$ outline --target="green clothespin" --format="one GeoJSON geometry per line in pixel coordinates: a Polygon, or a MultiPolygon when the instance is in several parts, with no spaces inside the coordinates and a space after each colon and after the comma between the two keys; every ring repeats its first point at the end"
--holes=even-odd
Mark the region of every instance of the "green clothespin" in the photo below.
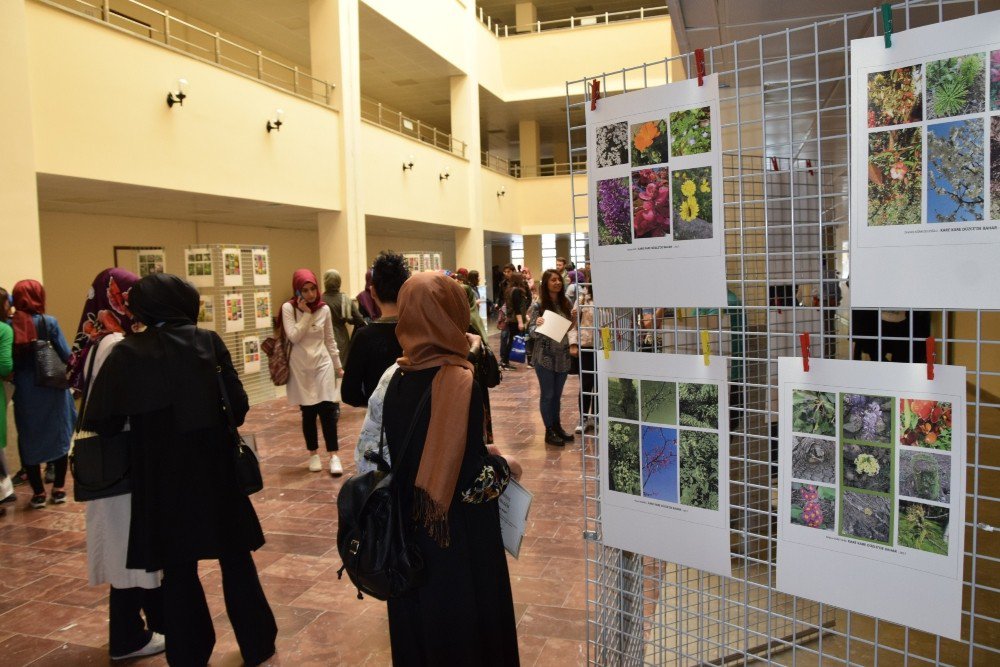
{"type": "Polygon", "coordinates": [[[881,5],[882,20],[882,24],[884,36],[885,48],[891,48],[892,44],[893,20],[891,3],[886,2],[881,5]]]}

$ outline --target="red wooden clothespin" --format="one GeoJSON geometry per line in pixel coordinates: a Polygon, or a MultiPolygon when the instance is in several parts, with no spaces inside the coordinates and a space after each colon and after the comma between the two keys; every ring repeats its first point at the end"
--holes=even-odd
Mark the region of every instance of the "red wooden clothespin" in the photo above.
{"type": "Polygon", "coordinates": [[[777,158],[772,156],[770,159],[771,165],[773,171],[779,171],[779,167],[777,158]]]}
{"type": "Polygon", "coordinates": [[[816,175],[812,167],[811,159],[807,159],[806,161],[806,165],[808,170],[808,175],[812,176],[816,175]]]}
{"type": "Polygon", "coordinates": [[[926,340],[927,376],[927,380],[934,380],[935,346],[936,348],[935,337],[928,337],[926,340]]]}
{"type": "Polygon", "coordinates": [[[803,372],[809,372],[810,368],[809,366],[810,350],[810,334],[807,332],[800,335],[800,344],[802,353],[803,367],[803,372]]]}
{"type": "Polygon", "coordinates": [[[699,48],[694,50],[696,64],[696,68],[699,86],[703,86],[703,80],[706,75],[704,53],[704,49],[699,48]]]}
{"type": "Polygon", "coordinates": [[[597,107],[597,101],[601,98],[600,89],[600,82],[598,79],[594,79],[591,84],[591,111],[595,111],[597,107]]]}

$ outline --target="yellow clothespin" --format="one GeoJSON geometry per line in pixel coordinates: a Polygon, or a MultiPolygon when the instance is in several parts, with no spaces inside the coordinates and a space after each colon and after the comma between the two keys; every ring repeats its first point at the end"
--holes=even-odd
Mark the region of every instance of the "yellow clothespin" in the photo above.
{"type": "Polygon", "coordinates": [[[710,365],[710,351],[709,332],[705,330],[700,331],[702,353],[705,367],[710,365]]]}
{"type": "Polygon", "coordinates": [[[611,332],[609,327],[602,327],[600,331],[602,340],[602,346],[605,360],[610,359],[612,344],[611,332]]]}

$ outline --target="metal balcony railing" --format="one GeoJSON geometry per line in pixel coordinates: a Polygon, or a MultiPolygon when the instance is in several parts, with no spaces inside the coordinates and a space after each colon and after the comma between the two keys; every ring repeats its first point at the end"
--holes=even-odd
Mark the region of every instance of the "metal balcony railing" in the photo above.
{"type": "Polygon", "coordinates": [[[586,168],[586,158],[577,160],[572,163],[551,163],[536,165],[523,165],[518,162],[510,160],[482,150],[481,159],[481,165],[495,172],[517,178],[524,178],[558,176],[567,176],[571,174],[584,172],[586,168]]]}
{"type": "Polygon", "coordinates": [[[452,135],[386,106],[382,103],[367,97],[361,97],[361,119],[399,134],[419,141],[462,158],[466,158],[466,143],[453,137],[452,135]]]}
{"type": "Polygon", "coordinates": [[[627,21],[639,21],[651,18],[658,18],[668,15],[668,8],[665,4],[617,12],[607,12],[582,16],[574,16],[564,19],[541,21],[519,25],[505,24],[484,13],[483,8],[479,7],[478,16],[481,23],[497,37],[505,37],[522,34],[539,33],[545,31],[570,29],[600,25],[605,25],[616,22],[627,21]]]}
{"type": "Polygon", "coordinates": [[[147,40],[186,54],[201,61],[213,64],[240,75],[257,80],[303,98],[329,106],[332,100],[335,84],[313,77],[296,66],[287,64],[264,55],[260,49],[249,48],[224,37],[218,32],[212,32],[172,16],[168,10],[159,10],[133,0],[37,0],[43,3],[94,20],[103,22],[147,40]]]}

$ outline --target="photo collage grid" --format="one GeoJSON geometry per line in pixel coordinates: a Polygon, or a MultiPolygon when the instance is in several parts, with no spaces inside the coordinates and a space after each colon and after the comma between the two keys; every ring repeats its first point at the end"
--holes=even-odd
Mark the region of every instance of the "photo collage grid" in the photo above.
{"type": "Polygon", "coordinates": [[[1000,219],[1000,49],[944,58],[867,74],[868,169],[867,190],[867,223],[869,227],[945,223],[963,223],[1000,219]]]}
{"type": "Polygon", "coordinates": [[[676,504],[710,510],[719,510],[719,477],[718,462],[720,442],[719,384],[649,380],[624,377],[608,377],[607,382],[608,410],[608,461],[610,490],[676,504]]]}
{"type": "Polygon", "coordinates": [[[212,276],[212,262],[211,251],[208,247],[202,250],[187,251],[187,275],[189,279],[195,276],[212,276]]]}
{"type": "Polygon", "coordinates": [[[596,127],[596,168],[629,166],[630,175],[596,180],[598,244],[602,246],[627,245],[641,239],[667,238],[676,241],[713,238],[713,194],[712,168],[685,160],[685,168],[669,167],[671,159],[704,155],[706,162],[710,159],[712,148],[711,108],[707,105],[694,108],[672,112],[641,121],[620,121],[596,127]]]}
{"type": "Polygon", "coordinates": [[[903,394],[890,395],[793,389],[792,400],[791,524],[833,532],[843,537],[947,556],[950,507],[952,408],[949,402],[910,398],[903,394]]]}

